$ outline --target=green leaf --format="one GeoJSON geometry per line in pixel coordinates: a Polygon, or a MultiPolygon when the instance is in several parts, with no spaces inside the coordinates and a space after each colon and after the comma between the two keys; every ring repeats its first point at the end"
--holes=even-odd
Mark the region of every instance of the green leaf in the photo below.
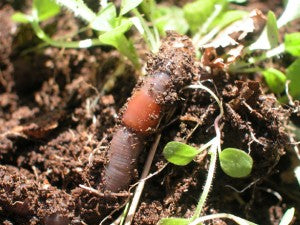
{"type": "Polygon", "coordinates": [[[287,68],[286,73],[287,80],[289,80],[291,81],[289,85],[289,94],[293,97],[299,99],[300,99],[300,62],[300,58],[299,58],[296,60],[287,68]]]}
{"type": "Polygon", "coordinates": [[[226,148],[220,153],[219,157],[222,170],[228,175],[235,178],[240,178],[248,176],[251,173],[253,162],[252,158],[246,153],[243,151],[239,149],[233,148],[226,148]]]}
{"type": "Polygon", "coordinates": [[[124,15],[125,14],[131,10],[137,7],[143,0],[122,0],[121,5],[120,15],[124,15]]]}
{"type": "Polygon", "coordinates": [[[180,165],[182,166],[186,165],[192,161],[199,152],[197,149],[191,146],[180,142],[173,141],[168,143],[167,144],[164,148],[163,153],[164,157],[170,162],[176,165],[180,165]]]}
{"type": "Polygon", "coordinates": [[[109,31],[113,29],[116,16],[117,16],[116,9],[115,5],[112,3],[108,3],[108,4],[105,8],[101,9],[99,13],[97,15],[94,21],[92,21],[91,25],[91,29],[92,28],[99,31],[109,31]]]}
{"type": "Polygon", "coordinates": [[[293,207],[289,209],[284,213],[283,217],[280,222],[279,225],[289,225],[291,222],[294,216],[295,210],[295,208],[293,207]]]}
{"type": "Polygon", "coordinates": [[[187,225],[191,222],[190,219],[180,218],[164,218],[160,220],[158,224],[159,225],[187,225]]]}
{"type": "Polygon", "coordinates": [[[285,40],[284,42],[286,51],[295,56],[300,56],[300,32],[294,32],[296,33],[286,34],[285,36],[285,40]]]}
{"type": "Polygon", "coordinates": [[[273,68],[271,68],[264,70],[262,73],[265,79],[268,86],[272,92],[278,94],[283,92],[285,88],[286,76],[280,71],[273,68]]]}
{"type": "Polygon", "coordinates": [[[279,35],[278,30],[276,18],[275,14],[271,11],[269,11],[268,13],[267,22],[267,26],[266,24],[267,30],[267,35],[269,43],[271,48],[273,48],[277,46],[279,42],[278,39],[279,35]]]}
{"type": "MultiPolygon", "coordinates": [[[[300,18],[300,1],[298,0],[289,0],[286,6],[284,11],[280,17],[277,21],[277,27],[279,28],[285,25],[289,22],[298,18],[300,18]]],[[[270,49],[269,42],[268,44],[268,39],[266,30],[264,30],[258,39],[250,46],[249,47],[250,50],[266,49],[270,49]]]]}
{"type": "Polygon", "coordinates": [[[192,33],[196,33],[199,29],[205,22],[213,12],[215,9],[215,5],[217,4],[224,5],[228,4],[226,0],[213,0],[209,1],[205,0],[197,0],[197,1],[190,3],[186,4],[183,9],[184,13],[184,16],[187,21],[192,32],[192,33]]]}
{"type": "Polygon", "coordinates": [[[170,6],[172,7],[159,7],[155,12],[153,18],[154,16],[154,23],[158,29],[161,34],[165,35],[165,31],[168,30],[172,30],[176,31],[181,34],[185,34],[189,28],[188,24],[185,19],[183,14],[183,10],[182,9],[175,6],[170,6]]]}
{"type": "Polygon", "coordinates": [[[140,67],[137,54],[133,45],[132,42],[127,39],[124,34],[132,25],[131,21],[127,19],[123,19],[120,26],[117,27],[112,30],[105,33],[99,36],[100,41],[104,44],[110,45],[115,47],[116,48],[124,55],[134,64],[136,68],[140,67]]]}
{"type": "Polygon", "coordinates": [[[143,0],[143,1],[140,6],[142,10],[142,11],[145,15],[148,20],[152,20],[151,19],[153,15],[156,11],[157,10],[156,5],[156,4],[155,0],[143,0]]]}
{"type": "Polygon", "coordinates": [[[13,21],[21,23],[29,23],[30,21],[30,20],[29,16],[20,12],[16,12],[18,13],[14,13],[11,18],[12,18],[13,21]]]}
{"type": "Polygon", "coordinates": [[[39,21],[42,21],[54,16],[60,12],[60,6],[53,0],[34,0],[33,3],[33,9],[35,9],[36,10],[38,15],[39,21]]]}
{"type": "Polygon", "coordinates": [[[223,13],[217,18],[214,21],[209,27],[209,30],[213,29],[215,27],[219,27],[217,28],[222,29],[235,21],[242,19],[244,17],[249,14],[247,11],[237,10],[231,10],[223,13]]]}
{"type": "Polygon", "coordinates": [[[116,47],[117,44],[116,43],[115,37],[119,36],[119,35],[123,34],[131,28],[132,24],[132,22],[128,19],[124,19],[121,21],[121,25],[120,25],[109,31],[104,33],[105,34],[100,35],[99,38],[103,43],[111,45],[115,47],[116,47]]]}

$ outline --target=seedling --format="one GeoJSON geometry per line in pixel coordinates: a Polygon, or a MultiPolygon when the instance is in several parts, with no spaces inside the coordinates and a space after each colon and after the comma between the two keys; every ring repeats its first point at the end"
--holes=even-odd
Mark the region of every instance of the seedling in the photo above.
{"type": "MultiPolygon", "coordinates": [[[[215,123],[216,137],[198,149],[188,145],[176,142],[171,142],[166,145],[163,152],[166,159],[171,163],[182,166],[188,164],[198,154],[202,151],[209,148],[208,151],[211,157],[207,178],[195,212],[192,218],[185,219],[183,218],[165,218],[160,220],[160,224],[166,225],[175,224],[198,224],[209,219],[220,218],[224,217],[233,220],[239,224],[255,224],[241,218],[228,214],[218,214],[199,217],[213,181],[213,176],[218,153],[222,170],[228,175],[237,178],[247,177],[251,172],[253,161],[249,155],[240,149],[228,148],[221,151],[220,142],[220,133],[218,121],[223,115],[222,103],[213,92],[201,84],[190,86],[190,88],[199,88],[208,91],[218,104],[220,109],[220,115],[216,118],[215,123]]],[[[278,30],[277,25],[284,25],[292,20],[300,17],[300,10],[290,10],[292,4],[296,9],[300,9],[300,3],[292,0],[290,0],[281,18],[277,21],[273,12],[269,12],[266,28],[261,37],[258,41],[249,47],[242,53],[241,57],[252,54],[255,49],[253,46],[265,46],[262,40],[267,40],[270,51],[263,52],[259,57],[251,58],[247,61],[240,60],[230,66],[229,72],[261,72],[264,76],[267,84],[272,92],[279,94],[283,92],[285,88],[287,79],[291,81],[289,88],[289,94],[294,97],[299,99],[300,95],[299,91],[300,81],[299,75],[300,71],[300,63],[299,58],[294,61],[286,70],[286,75],[278,70],[271,68],[264,70],[257,65],[264,60],[277,56],[285,52],[285,51],[296,57],[299,57],[299,52],[300,42],[299,33],[286,34],[284,43],[279,44],[278,37],[278,30]],[[289,15],[288,10],[294,12],[289,15]]],[[[214,18],[219,18],[226,17],[227,12],[220,15],[227,5],[215,0],[213,6],[209,4],[204,6],[202,1],[196,1],[185,6],[184,11],[194,37],[194,44],[198,47],[206,43],[214,37],[218,31],[227,25],[234,21],[228,21],[228,24],[224,18],[219,24],[225,23],[216,29],[209,30],[210,26],[217,20],[214,18]],[[205,13],[209,12],[210,17],[206,20],[202,18],[202,14],[193,9],[201,10],[204,9],[205,13]],[[201,3],[201,7],[194,6],[201,3]],[[214,7],[215,11],[211,12],[214,7]]],[[[238,17],[243,13],[237,13],[238,17]]],[[[290,218],[286,220],[290,221],[290,218]]]]}
{"type": "Polygon", "coordinates": [[[140,22],[136,17],[125,17],[124,15],[139,5],[143,0],[126,1],[122,1],[120,13],[117,15],[117,10],[115,5],[106,1],[101,1],[101,7],[98,13],[96,14],[90,9],[87,6],[82,0],[70,0],[66,1],[56,0],[33,0],[32,12],[29,16],[22,13],[15,13],[12,18],[16,21],[23,23],[30,23],[35,32],[38,37],[47,43],[54,46],[64,48],[86,48],[99,45],[109,45],[116,48],[133,63],[136,68],[140,67],[138,56],[131,40],[126,37],[125,33],[134,25],[140,28],[141,27],[140,22]],[[42,29],[39,24],[40,22],[56,15],[60,12],[60,5],[72,11],[75,15],[83,20],[88,24],[87,27],[98,33],[98,38],[90,38],[79,41],[75,41],[55,40],[49,37],[42,29]]]}

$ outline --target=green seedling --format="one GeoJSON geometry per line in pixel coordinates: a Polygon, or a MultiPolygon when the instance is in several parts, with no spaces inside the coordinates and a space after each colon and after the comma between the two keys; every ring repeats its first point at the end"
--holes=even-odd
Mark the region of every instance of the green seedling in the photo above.
{"type": "Polygon", "coordinates": [[[285,50],[289,53],[294,56],[300,56],[300,32],[294,32],[296,33],[286,34],[285,37],[284,43],[285,47],[285,50]]]}
{"type": "MultiPolygon", "coordinates": [[[[163,152],[166,159],[172,163],[181,166],[185,165],[192,161],[195,156],[207,148],[210,156],[210,164],[206,181],[196,209],[192,218],[164,218],[159,223],[164,225],[175,224],[197,224],[209,219],[220,218],[228,218],[240,224],[255,224],[230,214],[218,214],[205,216],[201,216],[201,212],[209,192],[213,179],[217,157],[219,154],[219,159],[222,170],[228,175],[235,178],[241,178],[249,176],[251,172],[253,164],[253,159],[245,152],[239,149],[232,148],[228,148],[221,151],[220,142],[220,131],[218,125],[218,121],[223,115],[222,103],[212,92],[201,84],[189,86],[192,88],[198,88],[203,89],[209,92],[219,105],[221,113],[216,119],[215,124],[216,136],[199,150],[186,144],[175,142],[171,142],[166,145],[163,152]]],[[[295,74],[300,74],[300,62],[297,58],[294,63],[287,68],[286,75],[282,72],[272,68],[264,70],[258,66],[258,63],[275,56],[287,52],[295,56],[299,56],[299,33],[289,34],[285,36],[285,43],[279,45],[278,32],[278,28],[290,21],[299,17],[299,11],[293,10],[292,16],[285,12],[278,22],[273,12],[268,13],[266,29],[263,33],[267,40],[271,50],[263,52],[261,56],[253,58],[250,57],[247,61],[240,60],[230,68],[230,72],[244,71],[249,69],[249,72],[261,72],[264,76],[267,84],[272,92],[279,94],[283,92],[285,88],[287,79],[291,81],[289,88],[289,93],[294,97],[299,96],[299,83],[300,77],[295,74]]],[[[235,21],[235,19],[231,20],[229,15],[235,15],[237,20],[241,18],[246,13],[242,12],[230,11],[226,10],[226,5],[214,0],[221,5],[209,3],[206,6],[204,2],[199,0],[188,4],[184,8],[184,14],[187,21],[194,36],[194,44],[198,47],[208,42],[222,29],[231,23],[235,21]],[[210,14],[204,19],[199,13],[203,8],[210,14]],[[192,9],[197,7],[197,10],[192,9]]],[[[254,53],[254,49],[246,48],[243,56],[249,55],[254,53]]],[[[295,1],[289,0],[287,9],[291,9],[291,2],[295,3],[295,1]]],[[[259,41],[255,43],[260,45],[264,42],[259,41]]]]}
{"type": "Polygon", "coordinates": [[[263,71],[262,72],[262,73],[269,88],[273,93],[278,94],[282,93],[285,89],[286,77],[282,72],[278,70],[273,68],[270,68],[263,71]]]}
{"type": "MultiPolygon", "coordinates": [[[[300,76],[295,74],[299,74],[299,62],[300,48],[300,33],[298,32],[289,34],[285,34],[283,43],[279,44],[278,33],[278,28],[279,28],[300,17],[300,2],[296,0],[288,0],[284,11],[277,21],[273,12],[269,11],[267,18],[267,25],[259,38],[254,43],[247,47],[242,56],[242,58],[230,66],[229,72],[234,73],[238,73],[242,72],[247,73],[259,72],[264,76],[266,83],[272,92],[279,94],[285,90],[287,94],[296,99],[300,99],[299,84],[300,86],[300,76]],[[271,60],[276,57],[280,57],[284,53],[288,53],[295,57],[295,61],[284,71],[280,71],[272,68],[270,69],[265,69],[261,67],[262,62],[271,60]],[[252,57],[246,57],[253,54],[254,53],[258,56],[252,57]],[[257,53],[256,50],[264,50],[257,53]],[[288,90],[284,89],[288,86],[288,90]],[[288,85],[285,84],[289,81],[288,85]]],[[[287,102],[287,96],[280,97],[280,102],[287,102]]]]}
{"type": "Polygon", "coordinates": [[[228,175],[235,178],[242,178],[248,176],[251,172],[253,164],[253,160],[252,159],[248,154],[243,151],[239,149],[233,148],[227,148],[223,150],[222,151],[219,156],[220,162],[221,167],[224,172],[228,175]]]}
{"type": "MultiPolygon", "coordinates": [[[[248,176],[251,172],[253,161],[250,156],[241,150],[237,149],[225,149],[223,155],[221,149],[221,132],[218,124],[224,113],[221,100],[208,88],[200,83],[197,85],[191,85],[186,88],[206,90],[216,101],[220,109],[220,114],[216,118],[214,124],[216,135],[214,138],[205,144],[199,149],[193,147],[179,142],[170,142],[164,147],[163,153],[167,160],[177,165],[185,165],[192,161],[195,156],[207,148],[210,156],[210,161],[207,178],[204,187],[193,216],[187,219],[183,218],[164,218],[160,220],[160,224],[166,225],[179,224],[177,225],[196,224],[197,219],[204,219],[200,216],[212,185],[214,173],[215,173],[216,164],[218,153],[221,157],[220,158],[221,167],[224,168],[224,172],[229,175],[235,177],[241,177],[248,176]],[[237,153],[239,157],[235,157],[237,153]]],[[[226,214],[226,218],[233,219],[239,218],[236,220],[242,222],[239,224],[245,224],[245,220],[230,214],[226,214]]]]}
{"type": "Polygon", "coordinates": [[[139,59],[133,44],[124,34],[135,24],[136,25],[140,22],[132,17],[125,17],[124,15],[138,6],[143,0],[127,0],[122,1],[121,8],[119,15],[117,13],[116,6],[112,3],[107,3],[107,1],[101,1],[101,7],[98,13],[94,13],[82,0],[70,0],[66,1],[58,0],[33,0],[32,12],[29,16],[19,12],[13,15],[13,19],[18,22],[25,23],[30,23],[38,37],[47,43],[56,47],[69,48],[86,48],[99,45],[109,45],[116,48],[133,63],[136,68],[140,67],[139,59]],[[56,15],[60,12],[60,5],[72,11],[75,15],[83,20],[87,23],[87,27],[98,33],[98,38],[91,38],[79,41],[52,40],[42,29],[39,24],[40,22],[56,15]]]}

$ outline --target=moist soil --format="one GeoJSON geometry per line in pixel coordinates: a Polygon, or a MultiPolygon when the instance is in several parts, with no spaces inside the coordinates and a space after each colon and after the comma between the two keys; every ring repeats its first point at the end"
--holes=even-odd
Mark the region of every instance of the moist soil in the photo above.
{"type": "MultiPolygon", "coordinates": [[[[127,189],[119,193],[104,191],[103,178],[108,160],[108,151],[115,127],[120,124],[120,112],[141,76],[116,50],[107,47],[103,48],[97,47],[86,49],[60,49],[44,45],[34,34],[29,25],[18,25],[9,19],[14,12],[29,10],[30,2],[1,1],[0,6],[0,184],[0,220],[2,224],[98,224],[108,216],[104,224],[108,224],[117,219],[130,195],[127,189]]],[[[204,210],[204,214],[223,213],[231,213],[259,224],[278,224],[284,212],[293,206],[299,209],[300,199],[299,188],[293,175],[293,166],[296,162],[286,127],[293,110],[289,107],[283,107],[278,104],[274,95],[268,92],[260,76],[241,74],[232,75],[220,70],[204,71],[197,60],[175,61],[185,57],[179,54],[174,58],[172,47],[178,36],[171,34],[163,43],[159,55],[150,55],[143,44],[137,46],[142,64],[147,64],[147,70],[149,74],[159,71],[176,73],[174,87],[158,102],[165,105],[165,113],[160,126],[148,139],[145,149],[140,155],[133,183],[137,181],[155,137],[158,133],[162,135],[151,168],[151,173],[161,171],[147,181],[132,224],[156,224],[163,217],[190,217],[194,211],[205,181],[210,157],[205,151],[187,166],[181,167],[166,163],[161,151],[167,142],[175,140],[199,147],[215,136],[214,121],[219,112],[217,104],[206,91],[180,88],[188,81],[194,84],[200,81],[212,90],[222,99],[225,113],[219,124],[222,131],[222,148],[231,147],[248,150],[254,161],[254,166],[250,177],[239,179],[230,178],[217,166],[213,186],[204,210]],[[182,79],[180,73],[185,74],[182,79]]],[[[70,13],[66,12],[49,23],[42,23],[43,28],[54,37],[63,37],[77,30],[79,23],[70,13]]],[[[282,10],[282,3],[278,1],[250,1],[249,5],[237,7],[245,9],[260,8],[264,13],[270,9],[279,14],[282,10]]],[[[287,66],[291,61],[291,57],[283,57],[275,63],[279,68],[287,66]]],[[[227,220],[214,220],[207,224],[233,224],[227,220]]],[[[293,119],[299,122],[299,115],[292,114],[293,119]]],[[[190,53],[195,51],[190,45],[187,50],[190,53]]],[[[296,23],[294,32],[300,29],[296,23]]]]}

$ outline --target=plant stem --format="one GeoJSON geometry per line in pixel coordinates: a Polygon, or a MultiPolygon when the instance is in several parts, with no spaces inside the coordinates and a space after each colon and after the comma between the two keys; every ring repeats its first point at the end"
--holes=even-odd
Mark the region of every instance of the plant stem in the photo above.
{"type": "Polygon", "coordinates": [[[208,195],[210,188],[212,184],[216,163],[217,157],[218,141],[211,146],[209,153],[210,151],[211,156],[210,163],[209,167],[208,174],[203,191],[201,195],[196,209],[194,214],[192,218],[192,222],[193,221],[200,216],[202,210],[208,195]]]}
{"type": "Polygon", "coordinates": [[[216,133],[216,141],[218,141],[218,151],[220,154],[221,150],[220,142],[221,136],[220,129],[218,125],[219,120],[223,117],[224,113],[224,108],[223,110],[222,102],[215,94],[215,93],[205,86],[200,82],[196,85],[191,85],[187,87],[190,88],[197,88],[205,90],[214,98],[218,105],[220,109],[220,113],[219,114],[216,118],[214,122],[214,125],[216,133]]]}
{"type": "Polygon", "coordinates": [[[152,52],[157,52],[159,48],[159,42],[157,40],[157,33],[155,33],[156,32],[158,32],[154,29],[155,36],[153,33],[150,29],[148,25],[147,25],[145,20],[138,10],[137,9],[133,9],[132,11],[137,18],[139,18],[140,21],[143,28],[145,32],[146,33],[142,34],[146,42],[150,48],[152,52]]]}
{"type": "Polygon", "coordinates": [[[218,4],[215,5],[215,10],[213,12],[203,25],[200,27],[198,32],[194,35],[193,40],[194,46],[199,47],[199,41],[200,41],[203,34],[207,32],[208,28],[215,19],[219,15],[223,8],[223,6],[218,4]]]}
{"type": "MultiPolygon", "coordinates": [[[[257,57],[251,57],[246,61],[248,62],[239,62],[230,66],[229,71],[229,72],[236,73],[247,73],[260,72],[262,69],[258,67],[249,68],[250,65],[259,63],[269,58],[271,58],[275,56],[277,56],[285,52],[285,47],[284,43],[283,43],[278,46],[274,48],[267,51],[261,55],[257,57]]],[[[250,54],[252,51],[248,49],[245,49],[245,52],[250,54]]]]}
{"type": "Polygon", "coordinates": [[[200,82],[196,85],[191,85],[186,88],[190,88],[201,89],[205,90],[214,98],[218,105],[220,109],[220,113],[219,114],[216,118],[214,122],[215,131],[216,133],[216,137],[206,144],[213,142],[210,148],[209,152],[211,155],[210,163],[207,178],[204,187],[194,214],[192,218],[190,219],[193,221],[200,216],[202,210],[209,193],[211,187],[216,166],[217,154],[221,152],[221,134],[219,126],[219,122],[221,118],[222,118],[224,114],[224,110],[222,105],[222,101],[217,97],[215,93],[205,86],[200,82]]]}
{"type": "Polygon", "coordinates": [[[57,41],[52,39],[43,31],[39,25],[39,23],[37,20],[33,20],[31,23],[32,26],[37,36],[44,41],[49,44],[56,47],[69,48],[86,48],[99,45],[105,45],[98,39],[89,39],[78,41],[57,41]]]}
{"type": "Polygon", "coordinates": [[[284,43],[283,43],[278,46],[274,48],[269,50],[260,56],[258,57],[252,57],[248,59],[248,62],[252,64],[254,64],[260,62],[264,60],[278,55],[283,53],[285,51],[285,47],[284,43]]]}

